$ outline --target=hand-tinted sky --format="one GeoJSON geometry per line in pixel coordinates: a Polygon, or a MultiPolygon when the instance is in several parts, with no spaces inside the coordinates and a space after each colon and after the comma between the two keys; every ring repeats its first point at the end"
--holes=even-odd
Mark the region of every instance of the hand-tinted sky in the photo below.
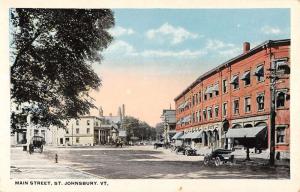
{"type": "Polygon", "coordinates": [[[124,103],[126,107],[126,113],[154,125],[160,121],[160,116],[164,108],[174,107],[174,98],[199,76],[208,70],[242,53],[242,43],[246,41],[251,42],[251,48],[269,39],[281,39],[290,38],[290,9],[114,9],[115,27],[110,31],[115,38],[113,43],[103,53],[104,59],[101,65],[95,66],[95,70],[103,80],[103,85],[98,92],[93,93],[97,106],[102,106],[105,114],[111,113],[116,114],[119,106],[124,103]]]}

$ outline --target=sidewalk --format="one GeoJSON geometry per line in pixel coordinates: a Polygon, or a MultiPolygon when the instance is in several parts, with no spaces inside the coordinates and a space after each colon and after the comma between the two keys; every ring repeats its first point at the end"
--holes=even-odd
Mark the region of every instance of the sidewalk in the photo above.
{"type": "Polygon", "coordinates": [[[101,178],[98,176],[74,169],[68,166],[59,163],[55,163],[55,160],[51,161],[45,158],[45,155],[38,152],[36,152],[30,155],[27,151],[22,151],[22,148],[18,147],[12,147],[11,150],[11,169],[10,171],[12,180],[13,179],[67,179],[90,179],[101,178]]]}

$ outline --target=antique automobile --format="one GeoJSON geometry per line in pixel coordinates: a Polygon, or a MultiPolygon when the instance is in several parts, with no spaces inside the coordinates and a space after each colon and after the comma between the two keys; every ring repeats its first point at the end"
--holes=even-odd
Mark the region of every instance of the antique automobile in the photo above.
{"type": "Polygon", "coordinates": [[[164,145],[164,143],[162,142],[157,142],[155,143],[154,144],[154,149],[156,149],[160,147],[163,147],[164,145]]]}
{"type": "Polygon", "coordinates": [[[185,154],[185,149],[187,148],[183,145],[179,146],[176,146],[175,149],[176,154],[183,152],[181,153],[185,154]]]}
{"type": "Polygon", "coordinates": [[[192,148],[193,147],[188,146],[184,148],[186,149],[185,150],[184,154],[187,156],[193,156],[197,155],[196,151],[197,153],[197,150],[192,148]]]}
{"type": "Polygon", "coordinates": [[[41,154],[43,151],[43,145],[45,144],[45,140],[44,137],[40,136],[33,136],[30,142],[29,147],[29,152],[30,154],[34,152],[35,149],[38,149],[41,154]]]}
{"type": "Polygon", "coordinates": [[[222,149],[220,148],[218,149],[213,150],[211,154],[207,154],[204,158],[204,165],[214,164],[215,166],[219,166],[225,163],[231,162],[229,163],[234,163],[234,155],[230,154],[232,153],[232,151],[227,149],[222,149]]]}

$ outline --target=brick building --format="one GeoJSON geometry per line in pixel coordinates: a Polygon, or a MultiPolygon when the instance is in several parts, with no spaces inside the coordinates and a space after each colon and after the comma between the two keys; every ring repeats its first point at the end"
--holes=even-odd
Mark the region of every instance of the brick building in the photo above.
{"type": "Polygon", "coordinates": [[[290,39],[283,39],[285,40],[266,41],[250,50],[250,43],[245,42],[243,45],[243,53],[229,60],[204,74],[199,77],[181,93],[175,98],[176,114],[176,132],[185,132],[181,138],[195,147],[202,148],[221,147],[225,146],[231,148],[242,143],[244,138],[252,139],[255,144],[255,148],[266,149],[270,146],[270,100],[271,96],[270,85],[270,69],[276,68],[281,78],[276,80],[276,147],[276,151],[281,153],[281,156],[289,155],[290,113],[289,114],[290,101],[289,74],[288,70],[290,65],[290,39]],[[229,122],[229,129],[225,136],[222,126],[224,122],[229,122]]]}

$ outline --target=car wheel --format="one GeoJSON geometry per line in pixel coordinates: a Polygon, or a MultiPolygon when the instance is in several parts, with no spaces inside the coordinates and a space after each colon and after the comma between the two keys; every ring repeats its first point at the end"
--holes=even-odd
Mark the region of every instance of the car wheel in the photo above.
{"type": "Polygon", "coordinates": [[[216,157],[215,160],[215,164],[217,167],[221,165],[221,161],[219,157],[216,157]]]}
{"type": "Polygon", "coordinates": [[[204,157],[204,162],[203,160],[204,165],[208,165],[209,163],[209,158],[208,157],[204,157]]]}

